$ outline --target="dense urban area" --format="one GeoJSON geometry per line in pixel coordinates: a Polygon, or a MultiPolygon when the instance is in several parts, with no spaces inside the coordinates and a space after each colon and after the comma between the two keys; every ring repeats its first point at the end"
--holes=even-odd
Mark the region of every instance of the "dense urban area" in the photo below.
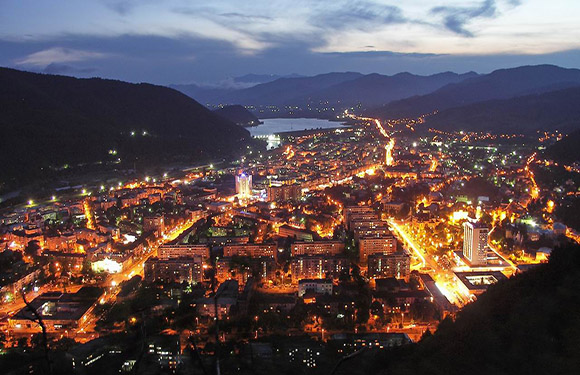
{"type": "Polygon", "coordinates": [[[318,368],[329,370],[367,350],[400,347],[432,334],[446,317],[452,317],[493,285],[547,261],[554,247],[580,240],[574,228],[579,165],[560,165],[542,152],[563,135],[557,132],[538,133],[535,137],[513,134],[496,135],[470,132],[414,131],[424,123],[424,117],[387,121],[357,116],[347,110],[337,118],[336,128],[264,135],[269,149],[251,145],[240,159],[165,171],[128,181],[122,171],[99,182],[58,187],[51,196],[34,196],[22,205],[4,207],[0,215],[1,281],[0,330],[1,352],[31,370],[44,366],[58,368],[59,373],[209,373],[221,368],[222,373],[280,371],[317,373],[318,368]]]}

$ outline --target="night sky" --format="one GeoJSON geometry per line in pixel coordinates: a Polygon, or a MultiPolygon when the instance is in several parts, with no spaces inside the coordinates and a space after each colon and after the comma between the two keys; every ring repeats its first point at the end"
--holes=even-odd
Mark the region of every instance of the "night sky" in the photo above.
{"type": "Polygon", "coordinates": [[[223,0],[201,1],[155,0],[0,0],[0,66],[83,77],[97,76],[138,82],[142,81],[163,84],[196,82],[228,85],[228,78],[249,73],[309,75],[334,71],[352,71],[392,74],[403,71],[425,74],[451,70],[460,73],[472,70],[483,73],[499,68],[531,64],[549,63],[567,67],[580,67],[580,0],[487,0],[323,1],[223,0]]]}

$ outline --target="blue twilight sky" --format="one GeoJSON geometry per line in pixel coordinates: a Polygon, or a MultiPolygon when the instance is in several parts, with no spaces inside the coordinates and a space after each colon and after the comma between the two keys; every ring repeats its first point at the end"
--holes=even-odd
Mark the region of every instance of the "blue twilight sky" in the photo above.
{"type": "Polygon", "coordinates": [[[295,73],[309,75],[333,71],[354,71],[391,74],[403,71],[426,74],[449,70],[458,72],[475,71],[484,73],[499,68],[530,64],[550,63],[568,67],[580,67],[580,0],[411,0],[391,1],[369,0],[203,0],[0,0],[0,66],[85,77],[98,76],[138,82],[169,83],[228,83],[228,78],[249,73],[288,74],[295,73]]]}

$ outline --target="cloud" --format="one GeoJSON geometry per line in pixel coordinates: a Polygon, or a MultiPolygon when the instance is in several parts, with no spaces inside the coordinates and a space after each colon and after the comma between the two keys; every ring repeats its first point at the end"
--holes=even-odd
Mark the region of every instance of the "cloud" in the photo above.
{"type": "Polygon", "coordinates": [[[343,29],[346,28],[374,28],[377,24],[381,25],[403,23],[408,21],[399,7],[390,5],[384,5],[366,1],[354,1],[344,3],[338,8],[334,10],[323,9],[311,18],[311,22],[316,25],[323,28],[343,29]]]}
{"type": "Polygon", "coordinates": [[[156,0],[103,0],[105,6],[121,16],[125,16],[129,15],[138,7],[143,5],[147,5],[149,3],[154,3],[156,0]]]}
{"type": "Polygon", "coordinates": [[[228,13],[223,13],[219,14],[221,17],[238,19],[255,22],[256,21],[272,21],[275,19],[272,17],[260,15],[249,15],[241,13],[235,12],[230,12],[228,13]]]}
{"type": "MultiPolygon", "coordinates": [[[[444,26],[449,30],[457,34],[472,38],[475,35],[464,26],[474,18],[492,18],[498,15],[495,0],[486,0],[476,6],[470,7],[439,6],[431,9],[431,14],[440,14],[443,16],[444,26]]],[[[513,0],[510,2],[514,4],[513,0]]]]}
{"type": "Polygon", "coordinates": [[[55,63],[66,63],[83,61],[107,57],[104,53],[81,50],[58,47],[54,47],[30,54],[24,58],[15,61],[15,65],[42,66],[46,66],[55,63]]]}

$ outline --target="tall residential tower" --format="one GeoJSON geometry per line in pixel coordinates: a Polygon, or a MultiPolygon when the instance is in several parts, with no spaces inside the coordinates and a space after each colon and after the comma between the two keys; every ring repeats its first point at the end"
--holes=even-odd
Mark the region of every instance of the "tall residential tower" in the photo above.
{"type": "Polygon", "coordinates": [[[487,243],[489,231],[489,228],[478,222],[467,221],[463,224],[464,232],[463,254],[472,266],[487,265],[487,243]]]}

